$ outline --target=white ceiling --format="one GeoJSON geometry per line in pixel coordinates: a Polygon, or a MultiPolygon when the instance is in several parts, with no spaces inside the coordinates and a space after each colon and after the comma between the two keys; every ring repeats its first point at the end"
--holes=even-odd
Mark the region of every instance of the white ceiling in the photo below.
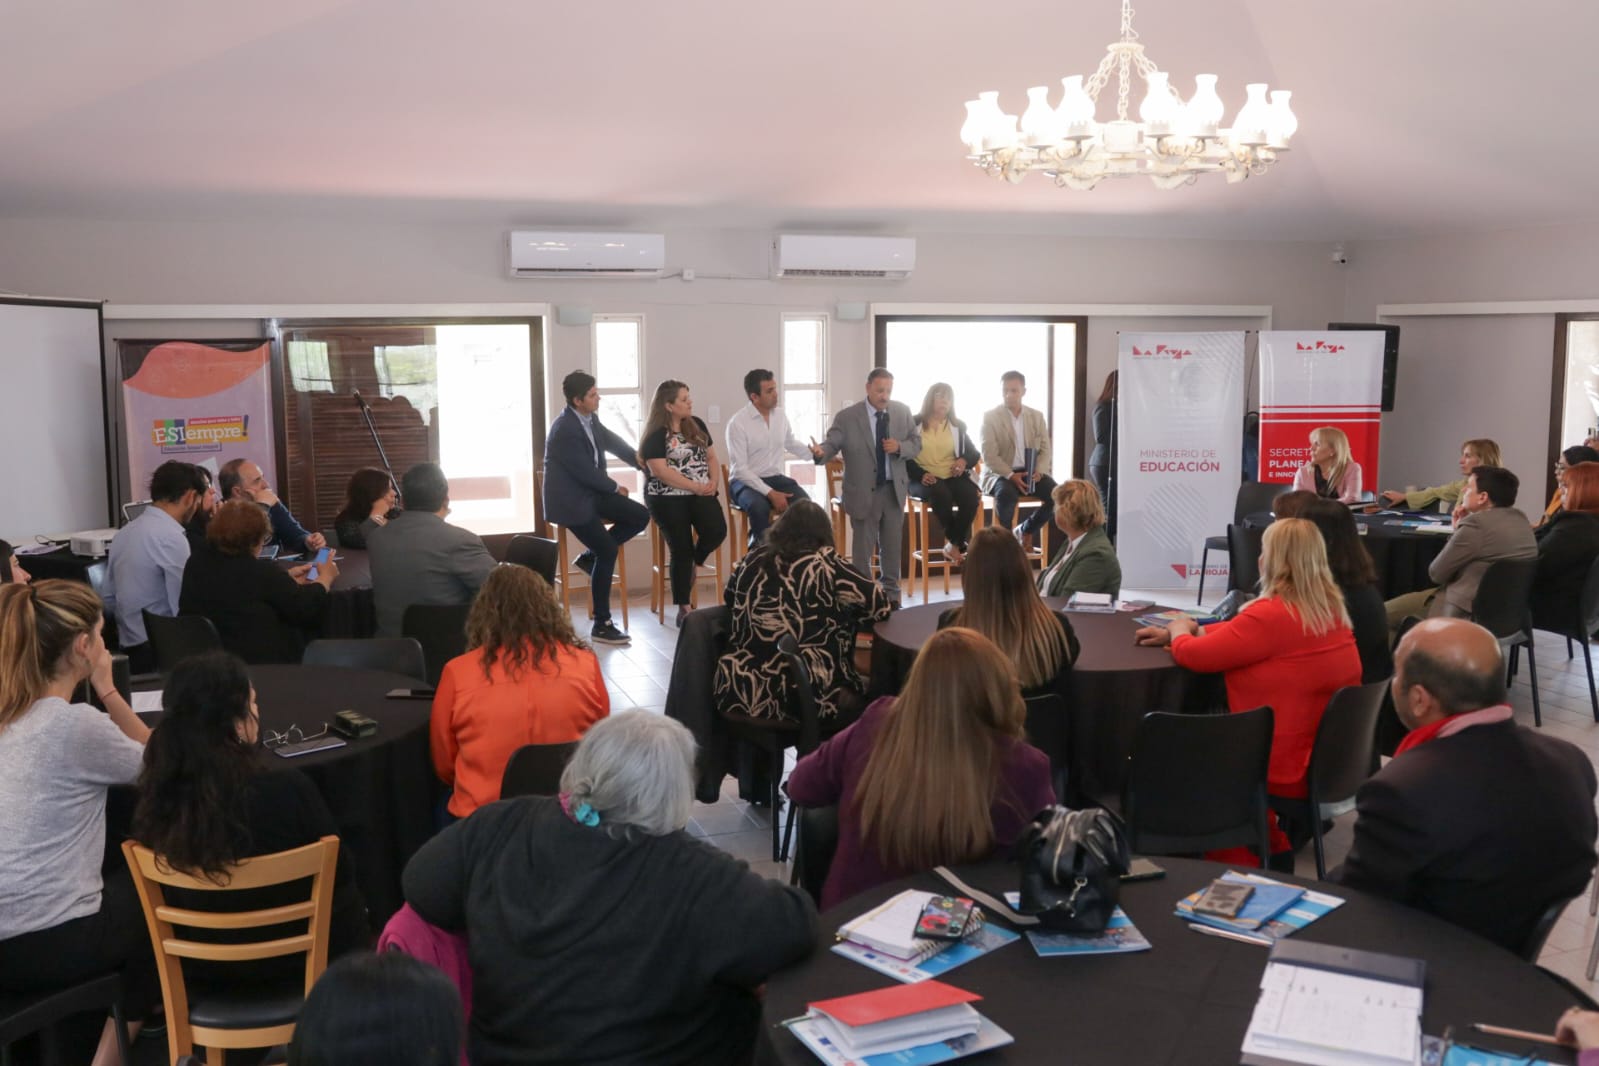
{"type": "Polygon", "coordinates": [[[8,5],[0,36],[0,214],[165,217],[400,212],[417,219],[477,217],[573,225],[790,226],[1335,240],[1518,227],[1597,216],[1599,2],[1581,0],[1140,0],[1135,25],[1152,58],[1187,92],[1195,72],[1217,72],[1231,117],[1249,80],[1292,89],[1301,127],[1292,152],[1269,174],[1232,187],[1216,178],[1166,193],[1143,181],[1107,183],[1089,194],[1056,190],[1038,175],[1007,188],[965,164],[956,135],[967,97],[994,87],[1009,111],[1021,109],[1025,87],[1092,70],[1117,30],[1117,0],[820,0],[783,4],[746,0],[277,0],[267,5],[188,0],[61,0],[8,5]]]}

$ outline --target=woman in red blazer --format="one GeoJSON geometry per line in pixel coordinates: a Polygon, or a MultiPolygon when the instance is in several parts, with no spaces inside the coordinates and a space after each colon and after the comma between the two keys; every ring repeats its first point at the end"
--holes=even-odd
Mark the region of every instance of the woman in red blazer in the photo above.
{"type": "MultiPolygon", "coordinates": [[[[1265,705],[1274,711],[1274,730],[1268,775],[1269,793],[1297,799],[1307,795],[1308,765],[1320,719],[1333,692],[1361,682],[1361,665],[1342,595],[1329,570],[1324,542],[1317,527],[1306,519],[1279,519],[1266,529],[1260,563],[1262,595],[1247,605],[1233,620],[1201,627],[1189,619],[1137,630],[1137,643],[1169,647],[1176,663],[1199,673],[1224,673],[1230,711],[1237,713],[1265,705]]],[[[1273,820],[1271,849],[1275,853],[1287,850],[1288,842],[1273,820]]]]}

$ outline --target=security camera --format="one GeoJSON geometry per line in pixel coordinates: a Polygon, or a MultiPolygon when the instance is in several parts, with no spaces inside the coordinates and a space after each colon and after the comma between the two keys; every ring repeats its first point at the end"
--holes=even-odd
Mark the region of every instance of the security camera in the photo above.
{"type": "Polygon", "coordinates": [[[1349,264],[1349,257],[1343,244],[1335,244],[1330,254],[1330,258],[1333,263],[1341,266],[1349,264]]]}

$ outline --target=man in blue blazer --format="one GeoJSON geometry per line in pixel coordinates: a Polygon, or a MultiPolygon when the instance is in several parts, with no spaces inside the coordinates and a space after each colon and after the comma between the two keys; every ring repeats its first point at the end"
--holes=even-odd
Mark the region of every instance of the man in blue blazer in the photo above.
{"type": "Polygon", "coordinates": [[[625,543],[647,528],[650,515],[644,506],[627,498],[627,491],[607,475],[605,453],[611,453],[636,468],[641,465],[633,447],[601,424],[596,415],[600,401],[594,376],[577,370],[562,379],[566,407],[553,421],[545,444],[543,488],[545,520],[566,527],[587,549],[573,562],[590,575],[593,625],[590,639],[599,644],[629,644],[629,635],[611,622],[610,591],[617,555],[625,543]]]}

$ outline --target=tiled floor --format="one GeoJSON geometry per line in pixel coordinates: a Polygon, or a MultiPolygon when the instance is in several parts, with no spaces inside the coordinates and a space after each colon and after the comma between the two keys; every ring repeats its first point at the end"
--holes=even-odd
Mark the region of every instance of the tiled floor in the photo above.
{"type": "MultiPolygon", "coordinates": [[[[677,632],[669,623],[662,627],[642,599],[630,603],[633,644],[626,648],[596,646],[616,710],[637,707],[662,712],[677,632]]],[[[1568,662],[1562,638],[1540,633],[1536,644],[1544,732],[1574,742],[1599,766],[1599,724],[1593,720],[1581,653],[1568,662]]],[[[730,777],[724,784],[722,800],[712,805],[697,804],[689,829],[749,863],[759,874],[787,879],[789,867],[771,862],[769,811],[738,800],[735,782],[730,777]]],[[[1599,931],[1599,919],[1588,915],[1588,896],[1573,901],[1551,934],[1539,963],[1567,977],[1599,998],[1599,982],[1589,982],[1584,974],[1588,951],[1599,931]]],[[[1339,817],[1326,840],[1328,868],[1341,863],[1350,845],[1353,814],[1339,817]]],[[[1510,690],[1518,721],[1532,725],[1531,699],[1524,666],[1510,690]]],[[[1128,589],[1122,595],[1175,604],[1182,601],[1169,592],[1142,592],[1128,589]]],[[[1315,877],[1313,850],[1307,847],[1298,857],[1298,874],[1315,877]]],[[[575,620],[583,633],[587,618],[581,611],[575,620]]],[[[950,597],[960,597],[958,578],[950,597]]],[[[932,600],[945,599],[935,586],[932,600]]],[[[919,596],[907,599],[908,605],[921,602],[919,596]]]]}

